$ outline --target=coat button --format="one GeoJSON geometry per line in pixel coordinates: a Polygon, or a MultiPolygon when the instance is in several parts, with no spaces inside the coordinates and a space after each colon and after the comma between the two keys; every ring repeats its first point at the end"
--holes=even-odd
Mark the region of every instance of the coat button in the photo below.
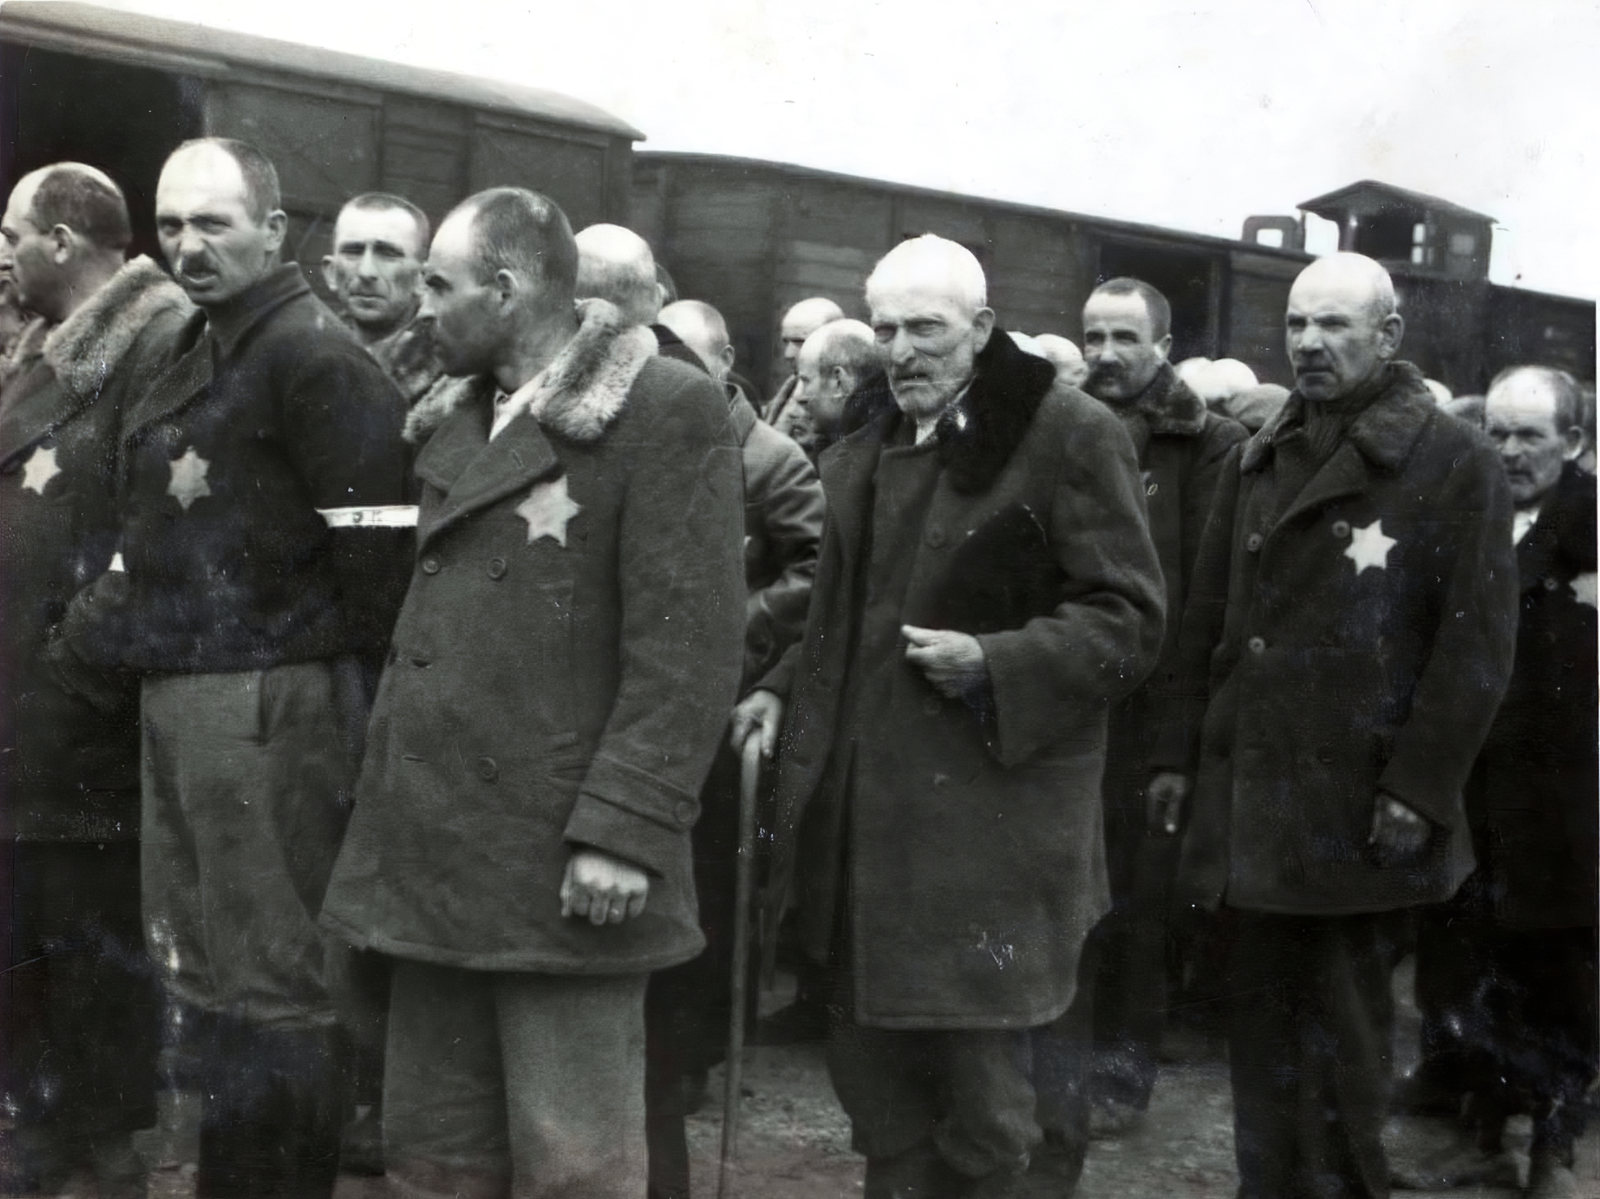
{"type": "Polygon", "coordinates": [[[687,826],[692,825],[695,817],[695,805],[687,800],[679,800],[676,805],[674,811],[675,818],[680,825],[687,826]]]}
{"type": "Polygon", "coordinates": [[[1263,538],[1261,534],[1253,532],[1247,536],[1245,545],[1248,552],[1253,553],[1260,551],[1263,542],[1263,538]]]}
{"type": "Polygon", "coordinates": [[[922,704],[922,709],[926,715],[938,715],[942,709],[943,703],[942,699],[936,695],[929,695],[924,697],[922,704]]]}
{"type": "Polygon", "coordinates": [[[487,569],[488,577],[493,580],[498,580],[504,577],[507,571],[507,561],[501,557],[494,557],[488,562],[487,569]]]}
{"type": "Polygon", "coordinates": [[[1263,637],[1257,636],[1251,636],[1247,642],[1247,647],[1252,654],[1259,655],[1265,652],[1266,648],[1266,643],[1263,637]]]}
{"type": "Polygon", "coordinates": [[[498,767],[496,761],[490,757],[481,757],[477,760],[476,767],[478,776],[485,782],[494,782],[498,777],[498,767]]]}
{"type": "Polygon", "coordinates": [[[1332,534],[1337,538],[1342,539],[1346,538],[1350,536],[1351,530],[1349,523],[1343,520],[1335,520],[1331,527],[1332,534]]]}
{"type": "Polygon", "coordinates": [[[437,558],[429,556],[422,559],[421,564],[421,568],[424,573],[430,575],[435,575],[440,571],[441,565],[437,558]]]}
{"type": "Polygon", "coordinates": [[[1323,764],[1329,764],[1333,763],[1335,756],[1333,749],[1328,746],[1320,746],[1316,752],[1316,757],[1319,762],[1323,764]]]}
{"type": "Polygon", "coordinates": [[[1560,585],[1557,579],[1550,577],[1545,577],[1542,581],[1543,587],[1548,591],[1555,591],[1560,585]]]}
{"type": "Polygon", "coordinates": [[[946,535],[943,529],[938,527],[933,527],[928,529],[925,535],[925,540],[927,545],[933,548],[941,548],[946,542],[946,535]]]}

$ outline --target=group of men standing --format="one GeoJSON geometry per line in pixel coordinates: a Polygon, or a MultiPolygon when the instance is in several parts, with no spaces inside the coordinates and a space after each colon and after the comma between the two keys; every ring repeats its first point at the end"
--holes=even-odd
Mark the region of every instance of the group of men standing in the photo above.
{"type": "MultiPolygon", "coordinates": [[[[1530,886],[1490,848],[1565,815],[1593,744],[1521,792],[1531,717],[1495,713],[1514,669],[1567,679],[1574,712],[1593,712],[1593,519],[1584,527],[1562,376],[1500,379],[1488,400],[1492,445],[1440,410],[1398,352],[1404,327],[1382,267],[1348,253],[1313,262],[1291,289],[1285,327],[1296,392],[1257,435],[1209,412],[1170,368],[1167,302],[1137,279],[1103,283],[1085,305],[1084,391],[997,329],[981,264],[961,245],[928,234],[891,249],[866,281],[867,324],[822,301],[790,312],[783,334],[796,374],[766,413],[810,451],[757,420],[716,310],[693,300],[662,307],[647,246],[612,225],[573,233],[559,207],[532,190],[498,187],[464,200],[438,226],[399,197],[359,196],[341,213],[325,270],[349,327],[277,256],[286,228],[272,164],[244,142],[205,138],[174,151],[156,189],[157,230],[171,273],[121,256],[131,237],[121,192],[98,170],[66,163],[20,180],[6,209],[0,265],[52,333],[0,391],[0,535],[5,556],[5,832],[14,845],[9,1093],[21,1132],[10,1164],[27,1187],[94,1170],[105,1194],[140,1192],[127,1134],[150,1121],[160,1007],[182,1083],[202,1093],[199,1196],[328,1196],[338,1167],[353,1028],[381,1026],[384,1167],[403,1196],[682,1195],[682,1085],[710,1060],[683,1052],[684,964],[725,943],[727,902],[709,882],[726,858],[732,752],[752,736],[775,765],[769,928],[791,907],[827,1013],[828,1068],[865,1158],[868,1199],[1070,1195],[1082,1170],[1093,1094],[1140,1109],[1153,1086],[1169,911],[1179,901],[1224,911],[1240,1192],[1246,1199],[1385,1195],[1390,983],[1408,909],[1449,901],[1481,861],[1490,923],[1530,886]],[[386,1002],[359,1004],[355,949],[377,955],[386,1002]],[[1480,820],[1464,801],[1484,739],[1493,793],[1480,820]]],[[[1564,954],[1555,1066],[1494,1096],[1496,1115],[1532,1105],[1539,1199],[1562,1193],[1593,1059],[1593,847],[1575,849],[1561,936],[1475,940],[1512,977],[1564,954]]]]}

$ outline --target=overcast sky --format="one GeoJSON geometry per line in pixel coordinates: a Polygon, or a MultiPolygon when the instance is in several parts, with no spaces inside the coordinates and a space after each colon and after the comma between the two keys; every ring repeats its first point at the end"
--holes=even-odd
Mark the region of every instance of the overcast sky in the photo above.
{"type": "MultiPolygon", "coordinates": [[[[489,3],[485,0],[282,0],[255,5],[204,0],[109,0],[120,7],[569,92],[608,109],[648,134],[647,148],[745,155],[1233,237],[1249,213],[1292,213],[1296,203],[1366,177],[1439,195],[1496,217],[1493,280],[1593,298],[1600,289],[1600,225],[1595,216],[1600,5],[1591,0],[1250,0],[1179,5],[1156,0],[807,0],[658,0],[489,3]]],[[[1321,229],[1309,248],[1331,249],[1321,229]]]]}

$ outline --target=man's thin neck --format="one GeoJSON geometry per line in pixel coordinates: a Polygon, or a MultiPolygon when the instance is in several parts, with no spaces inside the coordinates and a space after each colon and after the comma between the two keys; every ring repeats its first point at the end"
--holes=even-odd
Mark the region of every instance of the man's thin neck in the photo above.
{"type": "Polygon", "coordinates": [[[577,332],[577,319],[575,313],[568,313],[563,316],[549,316],[536,322],[509,348],[506,360],[494,369],[493,374],[501,390],[508,394],[514,393],[546,367],[577,332]]]}
{"type": "Polygon", "coordinates": [[[365,347],[369,347],[388,338],[409,324],[416,316],[420,304],[413,304],[404,314],[394,321],[381,324],[367,324],[353,323],[355,333],[359,342],[365,347]]]}

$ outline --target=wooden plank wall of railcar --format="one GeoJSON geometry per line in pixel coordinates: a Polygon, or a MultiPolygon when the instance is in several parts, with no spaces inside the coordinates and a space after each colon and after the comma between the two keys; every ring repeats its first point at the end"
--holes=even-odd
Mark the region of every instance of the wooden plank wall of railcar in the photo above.
{"type": "Polygon", "coordinates": [[[1596,376],[1596,307],[1593,301],[1525,291],[1510,287],[1490,286],[1487,305],[1488,327],[1485,384],[1500,370],[1513,365],[1538,364],[1558,367],[1569,371],[1582,380],[1593,382],[1596,376]]]}

